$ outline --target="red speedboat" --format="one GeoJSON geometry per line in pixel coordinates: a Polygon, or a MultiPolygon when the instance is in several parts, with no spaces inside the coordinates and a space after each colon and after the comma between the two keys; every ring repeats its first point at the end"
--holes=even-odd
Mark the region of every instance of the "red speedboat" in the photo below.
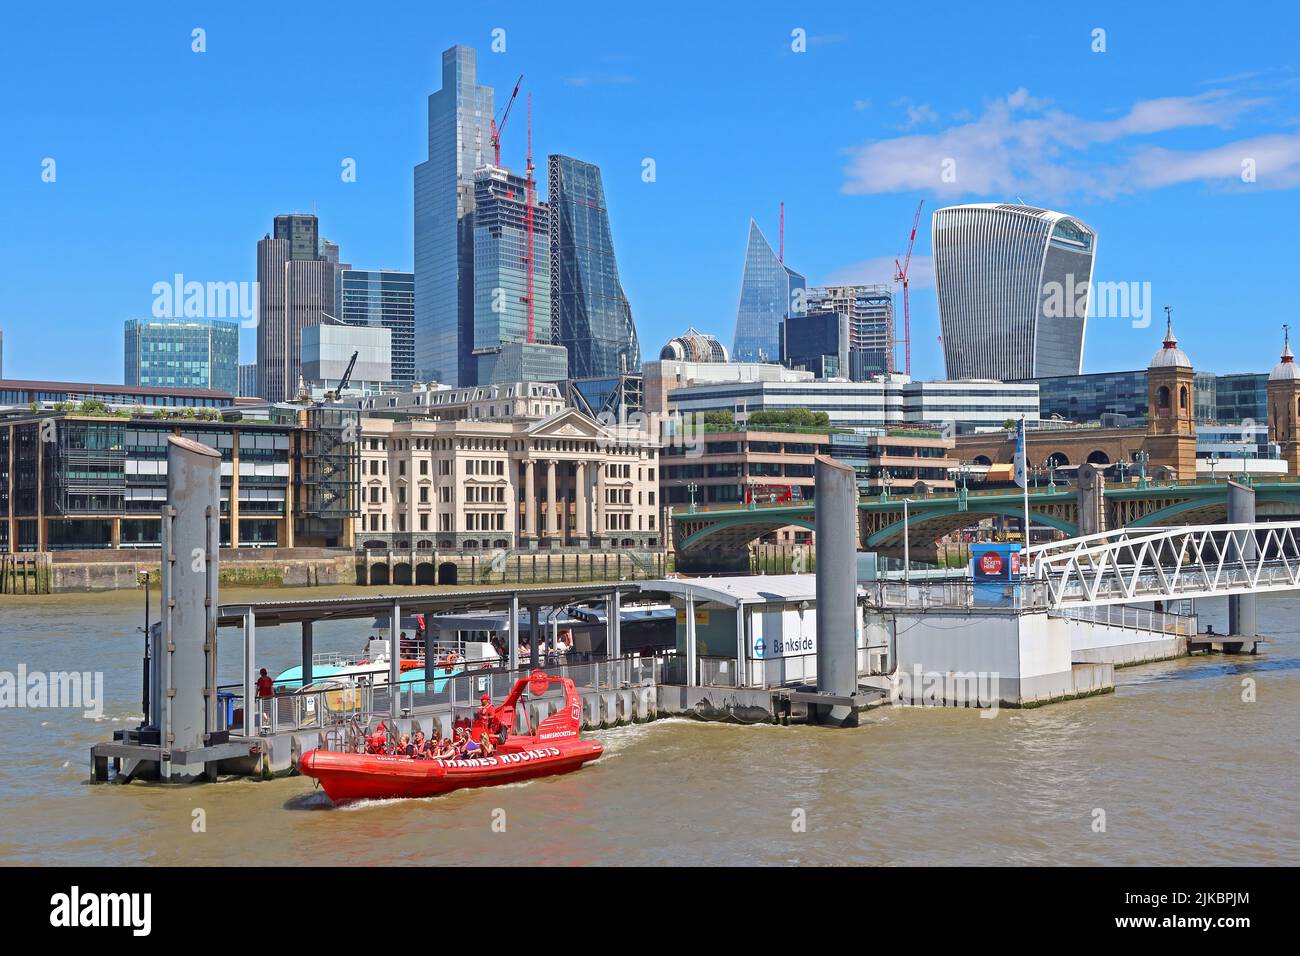
{"type": "MultiPolygon", "coordinates": [[[[516,709],[525,690],[538,697],[558,682],[566,695],[563,708],[541,721],[537,728],[524,735],[510,736],[495,748],[491,756],[468,759],[414,758],[400,756],[315,750],[305,753],[300,760],[300,772],[317,780],[330,798],[337,802],[364,799],[425,797],[463,788],[490,786],[573,771],[603,754],[601,743],[580,739],[581,701],[571,679],[537,671],[518,679],[505,701],[493,708],[496,720],[509,729],[516,726],[516,709]]],[[[470,734],[477,741],[487,730],[483,716],[476,717],[470,734]]]]}

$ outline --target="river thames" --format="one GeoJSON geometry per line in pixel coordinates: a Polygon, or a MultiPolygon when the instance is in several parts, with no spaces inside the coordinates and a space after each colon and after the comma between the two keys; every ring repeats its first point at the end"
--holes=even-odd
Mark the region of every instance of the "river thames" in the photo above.
{"type": "MultiPolygon", "coordinates": [[[[1300,853],[1300,598],[1261,597],[1259,629],[1272,640],[1258,657],[1200,657],[1120,669],[1114,694],[981,718],[977,711],[888,707],[870,711],[858,729],[729,725],[674,719],[594,733],[606,745],[606,756],[576,774],[422,800],[370,802],[338,810],[304,777],[185,786],[89,784],[89,747],[140,720],[141,593],[0,598],[0,672],[103,672],[103,714],[88,717],[79,709],[0,708],[0,863],[80,865],[407,864],[1161,864],[1294,864],[1300,853]]],[[[259,629],[259,664],[274,672],[297,661],[297,629],[259,629]]],[[[317,625],[317,649],[359,649],[366,632],[355,623],[317,625]]],[[[223,592],[222,603],[354,592],[355,588],[288,592],[223,592]]],[[[236,680],[238,640],[226,639],[221,656],[222,682],[236,680]]],[[[1224,629],[1224,600],[1200,602],[1201,621],[1224,629]]]]}

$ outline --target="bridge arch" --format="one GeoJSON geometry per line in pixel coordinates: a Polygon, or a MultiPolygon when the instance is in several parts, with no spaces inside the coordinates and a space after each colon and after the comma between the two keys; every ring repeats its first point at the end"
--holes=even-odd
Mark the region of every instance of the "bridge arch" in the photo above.
{"type": "Polygon", "coordinates": [[[1091,464],[1106,466],[1111,464],[1109,455],[1103,449],[1096,449],[1088,455],[1086,461],[1091,464]]]}
{"type": "MultiPolygon", "coordinates": [[[[1070,536],[1078,536],[1079,532],[1075,525],[1063,519],[1031,510],[1030,517],[1031,523],[1049,526],[1070,536]]],[[[902,538],[903,522],[899,520],[869,535],[864,543],[865,548],[878,547],[893,538],[902,538]]],[[[1017,518],[1023,518],[1023,510],[1010,507],[995,506],[969,510],[961,513],[975,519],[982,517],[1001,516],[1017,518]]],[[[951,522],[954,516],[952,512],[937,511],[928,513],[924,512],[909,517],[909,535],[914,528],[938,521],[951,522]]]]}
{"type": "Polygon", "coordinates": [[[721,521],[709,523],[678,541],[677,548],[684,551],[700,544],[709,538],[719,534],[730,532],[739,532],[745,534],[750,541],[758,539],[763,534],[776,531],[784,527],[794,526],[815,531],[815,520],[793,517],[784,517],[777,521],[752,520],[756,512],[745,512],[751,519],[728,522],[721,521]]]}

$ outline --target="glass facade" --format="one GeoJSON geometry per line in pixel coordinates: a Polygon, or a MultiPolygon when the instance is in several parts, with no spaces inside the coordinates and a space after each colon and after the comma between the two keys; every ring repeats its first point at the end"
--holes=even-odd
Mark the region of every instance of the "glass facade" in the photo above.
{"type": "Polygon", "coordinates": [[[1221,423],[1243,423],[1249,421],[1266,424],[1268,420],[1267,385],[1268,373],[1242,373],[1218,376],[1215,400],[1217,421],[1221,423]]]}
{"type": "Polygon", "coordinates": [[[936,288],[947,376],[951,379],[1021,380],[1046,376],[1077,375],[1081,370],[1096,234],[1082,222],[1057,212],[1016,204],[969,204],[938,209],[933,215],[932,234],[936,288]]]}
{"type": "Polygon", "coordinates": [[[428,98],[428,159],[414,168],[415,363],[417,380],[441,382],[452,386],[473,384],[473,253],[474,171],[490,157],[489,123],[493,113],[494,91],[476,83],[476,54],[472,48],[455,46],[442,53],[442,87],[428,98]]]}
{"type": "Polygon", "coordinates": [[[341,305],[339,318],[349,325],[387,328],[391,333],[391,380],[400,384],[416,382],[415,339],[414,273],[386,270],[344,270],[341,275],[341,305]]]}
{"type": "Polygon", "coordinates": [[[498,352],[506,343],[530,343],[546,346],[552,342],[550,249],[548,211],[544,204],[534,204],[532,246],[533,276],[531,341],[529,337],[528,240],[527,180],[498,167],[484,167],[475,173],[474,256],[474,350],[476,354],[476,382],[484,384],[533,380],[502,368],[498,352]]]}
{"type": "Polygon", "coordinates": [[[561,155],[550,155],[548,162],[548,200],[551,216],[551,303],[552,341],[567,347],[570,379],[605,377],[640,371],[641,362],[639,341],[629,304],[620,282],[599,166],[561,155]]]}
{"type": "MultiPolygon", "coordinates": [[[[1137,426],[1147,421],[1147,370],[1133,370],[1026,379],[1039,385],[1040,414],[1044,420],[1054,417],[1077,422],[1099,422],[1106,416],[1121,416],[1137,426]]],[[[1219,422],[1266,421],[1266,373],[1215,376],[1208,372],[1195,372],[1193,387],[1193,414],[1197,422],[1219,422]]]]}
{"type": "Polygon", "coordinates": [[[257,244],[257,270],[259,287],[257,339],[257,380],[260,397],[270,401],[283,401],[296,399],[301,371],[301,337],[303,329],[317,325],[338,311],[339,266],[336,246],[320,239],[317,219],[313,214],[294,214],[275,216],[272,234],[267,235],[257,244]]]}
{"type": "Polygon", "coordinates": [[[739,362],[774,362],[781,354],[781,323],[787,316],[804,314],[805,277],[783,265],[755,222],[751,218],[739,300],[732,354],[733,360],[739,362]]]}
{"type": "Polygon", "coordinates": [[[188,320],[172,319],[142,320],[128,319],[124,327],[124,384],[131,386],[174,388],[215,389],[234,395],[238,387],[238,323],[214,320],[188,320]]]}
{"type": "Polygon", "coordinates": [[[790,368],[811,371],[818,378],[849,378],[849,360],[850,322],[847,314],[835,311],[820,311],[784,319],[781,325],[782,332],[780,358],[782,364],[790,368]]]}

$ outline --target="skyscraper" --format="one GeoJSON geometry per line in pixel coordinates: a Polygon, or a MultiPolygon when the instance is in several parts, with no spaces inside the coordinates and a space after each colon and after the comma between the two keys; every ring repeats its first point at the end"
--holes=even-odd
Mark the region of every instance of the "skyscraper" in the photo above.
{"type": "Polygon", "coordinates": [[[630,307],[619,278],[599,166],[566,156],[548,156],[548,203],[550,211],[552,340],[568,349],[569,378],[579,379],[612,376],[641,370],[640,346],[630,307]]]}
{"type": "Polygon", "coordinates": [[[416,382],[414,315],[414,273],[390,270],[365,270],[345,269],[341,275],[341,305],[339,319],[350,325],[388,328],[391,332],[391,353],[392,381],[402,383],[416,382]]]}
{"type": "Polygon", "coordinates": [[[257,343],[258,384],[261,397],[269,401],[284,401],[296,397],[300,373],[301,332],[303,328],[320,324],[323,315],[333,315],[337,308],[337,278],[339,267],[336,245],[330,258],[320,241],[317,216],[305,214],[275,216],[273,231],[258,242],[257,269],[259,288],[257,343]]]}
{"type": "MultiPolygon", "coordinates": [[[[499,167],[488,164],[475,172],[475,206],[473,232],[474,280],[474,332],[475,380],[478,385],[535,380],[526,373],[508,373],[498,359],[503,345],[518,343],[549,346],[552,341],[549,221],[546,205],[534,202],[531,253],[528,240],[528,187],[525,179],[499,167]],[[531,329],[530,324],[528,270],[530,254],[533,267],[531,329]]],[[[548,349],[521,351],[519,355],[546,354],[548,349]]]]}
{"type": "Polygon", "coordinates": [[[493,89],[476,84],[476,55],[472,48],[454,46],[442,53],[442,87],[428,97],[428,158],[414,169],[415,364],[418,378],[453,385],[474,384],[473,334],[474,318],[473,245],[474,171],[487,161],[490,146],[488,125],[493,113],[493,89]]]}
{"type": "Polygon", "coordinates": [[[1096,241],[1095,232],[1080,220],[1059,212],[1017,204],[967,204],[936,209],[932,222],[935,280],[947,375],[949,379],[986,378],[1005,380],[1077,374],[1081,371],[1084,338],[1096,241]]]}
{"type": "Polygon", "coordinates": [[[810,288],[806,294],[806,312],[837,311],[849,318],[849,364],[839,373],[856,381],[865,380],[873,375],[895,372],[895,331],[892,293],[888,286],[877,284],[810,288]]]}
{"type": "Polygon", "coordinates": [[[214,389],[236,395],[238,384],[238,350],[239,324],[232,321],[162,318],[158,319],[127,319],[124,325],[124,384],[132,386],[214,389]]]}
{"type": "Polygon", "coordinates": [[[781,352],[781,322],[790,315],[802,315],[804,311],[803,292],[806,288],[806,277],[783,265],[751,217],[737,315],[732,355],[737,362],[778,362],[781,352]]]}

